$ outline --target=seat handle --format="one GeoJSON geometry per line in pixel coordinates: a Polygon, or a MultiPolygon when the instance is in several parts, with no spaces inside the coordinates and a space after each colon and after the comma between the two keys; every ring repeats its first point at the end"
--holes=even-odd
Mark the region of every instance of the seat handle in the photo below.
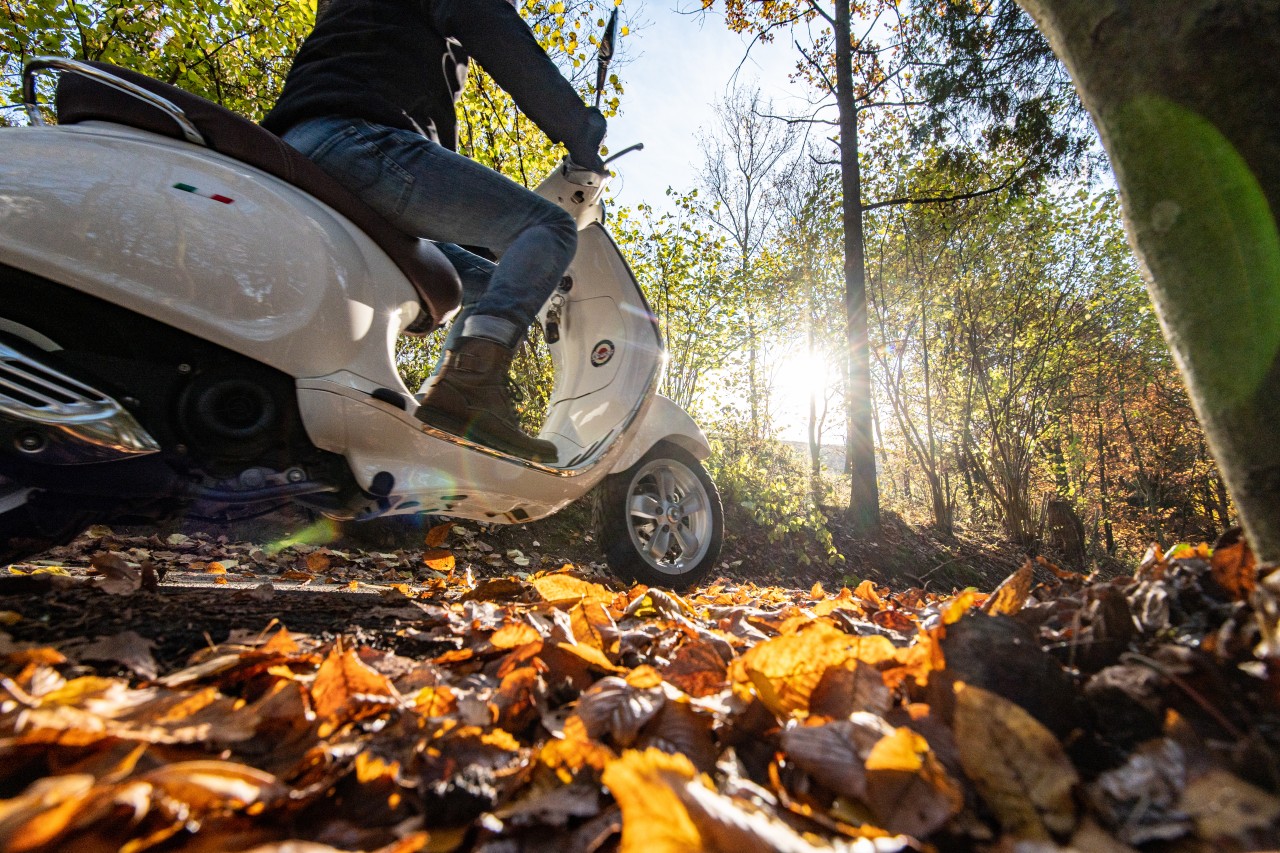
{"type": "Polygon", "coordinates": [[[26,64],[23,74],[23,96],[25,108],[34,126],[46,124],[40,112],[36,95],[36,78],[38,71],[49,70],[79,74],[143,101],[169,116],[179,127],[185,139],[191,143],[207,147],[207,143],[196,127],[180,108],[167,99],[136,84],[82,61],[57,57],[35,57],[26,64]]]}

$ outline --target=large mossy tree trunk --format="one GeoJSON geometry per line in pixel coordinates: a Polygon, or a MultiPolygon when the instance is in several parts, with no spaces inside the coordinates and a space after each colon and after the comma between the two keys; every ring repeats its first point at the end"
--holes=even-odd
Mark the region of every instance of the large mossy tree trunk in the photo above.
{"type": "Polygon", "coordinates": [[[1020,0],[1067,66],[1100,132],[1118,179],[1130,240],[1147,273],[1150,293],[1217,460],[1255,551],[1263,561],[1280,561],[1280,239],[1275,218],[1280,208],[1280,2],[1269,0],[1020,0]]]}

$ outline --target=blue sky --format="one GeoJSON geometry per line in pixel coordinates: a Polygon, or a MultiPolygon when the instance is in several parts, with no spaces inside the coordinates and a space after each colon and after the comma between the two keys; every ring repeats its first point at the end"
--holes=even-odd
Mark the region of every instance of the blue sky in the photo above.
{"type": "Polygon", "coordinates": [[[611,120],[606,144],[615,152],[636,142],[645,142],[645,151],[630,154],[615,164],[617,203],[630,206],[645,200],[662,208],[666,186],[688,189],[695,183],[702,156],[696,141],[696,133],[710,124],[712,104],[724,97],[735,81],[740,85],[757,82],[765,96],[774,99],[782,110],[790,93],[801,91],[786,80],[794,65],[794,49],[788,42],[753,46],[748,55],[749,38],[732,33],[724,26],[722,13],[681,14],[700,7],[698,0],[624,0],[622,17],[631,27],[630,35],[620,41],[619,56],[626,63],[617,69],[625,88],[620,115],[611,120]]]}

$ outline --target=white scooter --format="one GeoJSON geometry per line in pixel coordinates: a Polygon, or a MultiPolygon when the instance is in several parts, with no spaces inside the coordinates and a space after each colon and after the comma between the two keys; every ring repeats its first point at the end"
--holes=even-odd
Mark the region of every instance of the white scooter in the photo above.
{"type": "Polygon", "coordinates": [[[521,460],[415,420],[417,402],[395,369],[396,336],[435,330],[456,310],[461,292],[456,274],[435,245],[400,233],[277,137],[212,103],[130,71],[96,63],[43,57],[27,64],[23,85],[31,126],[0,128],[0,565],[69,539],[93,521],[156,521],[197,506],[244,513],[292,500],[343,521],[422,513],[506,524],[547,517],[595,489],[596,533],[616,574],[648,583],[685,587],[706,575],[719,555],[723,524],[719,493],[699,461],[710,453],[705,435],[682,409],[654,392],[665,354],[656,321],[623,257],[603,226],[605,176],[561,164],[536,190],[574,215],[580,229],[578,251],[567,276],[540,314],[555,371],[554,390],[540,437],[557,445],[556,465],[521,460]],[[57,126],[46,125],[36,99],[37,73],[58,71],[57,126]]]}

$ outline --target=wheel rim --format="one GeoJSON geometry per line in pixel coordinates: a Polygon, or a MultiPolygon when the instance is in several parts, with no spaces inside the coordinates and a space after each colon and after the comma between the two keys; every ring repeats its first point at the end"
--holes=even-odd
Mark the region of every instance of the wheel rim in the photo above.
{"type": "Polygon", "coordinates": [[[642,466],[632,478],[627,493],[626,509],[629,535],[633,546],[644,561],[660,572],[674,576],[689,572],[707,555],[711,543],[714,521],[709,493],[695,472],[681,462],[670,459],[655,459],[642,466]]]}

